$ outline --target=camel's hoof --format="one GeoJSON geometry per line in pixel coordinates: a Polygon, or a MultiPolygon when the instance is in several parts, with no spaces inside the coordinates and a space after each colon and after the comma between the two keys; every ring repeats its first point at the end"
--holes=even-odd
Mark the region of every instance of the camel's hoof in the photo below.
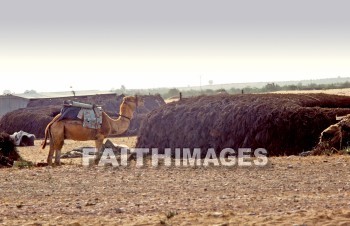
{"type": "Polygon", "coordinates": [[[39,167],[45,167],[50,165],[48,163],[40,162],[42,163],[37,163],[36,166],[39,167]]]}

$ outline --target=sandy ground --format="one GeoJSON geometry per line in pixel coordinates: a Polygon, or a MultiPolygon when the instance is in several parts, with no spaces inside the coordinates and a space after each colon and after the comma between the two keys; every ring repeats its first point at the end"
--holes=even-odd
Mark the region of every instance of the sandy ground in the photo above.
{"type": "MultiPolygon", "coordinates": [[[[318,157],[301,157],[297,156],[270,158],[268,166],[264,167],[198,167],[181,168],[177,167],[165,167],[153,168],[149,166],[141,168],[130,166],[125,168],[99,167],[86,168],[81,166],[81,159],[69,159],[63,160],[66,164],[59,167],[40,167],[21,169],[16,168],[0,169],[0,225],[197,225],[350,225],[350,156],[335,155],[318,157]]],[[[37,162],[45,161],[48,150],[39,149],[40,141],[36,141],[36,147],[18,148],[25,159],[37,162]]],[[[79,146],[93,145],[93,142],[82,142],[66,141],[63,152],[79,146]]],[[[113,142],[134,147],[135,137],[129,138],[112,138],[113,142]]]]}

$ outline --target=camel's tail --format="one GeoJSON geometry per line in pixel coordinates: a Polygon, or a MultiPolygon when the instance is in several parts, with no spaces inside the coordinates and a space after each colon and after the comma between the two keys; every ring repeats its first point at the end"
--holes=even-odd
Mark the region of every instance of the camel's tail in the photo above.
{"type": "Polygon", "coordinates": [[[56,115],[52,121],[48,124],[45,130],[45,136],[44,140],[42,144],[42,149],[46,149],[45,148],[47,144],[47,139],[49,138],[50,134],[50,128],[52,124],[58,120],[61,115],[62,114],[57,114],[59,115],[56,115]]]}
{"type": "Polygon", "coordinates": [[[42,143],[42,149],[45,149],[47,143],[48,133],[50,126],[50,124],[48,124],[45,130],[45,137],[43,142],[42,143]]]}

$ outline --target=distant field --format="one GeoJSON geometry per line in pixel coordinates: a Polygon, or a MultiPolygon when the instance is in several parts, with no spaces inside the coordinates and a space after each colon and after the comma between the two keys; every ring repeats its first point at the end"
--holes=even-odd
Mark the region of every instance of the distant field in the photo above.
{"type": "Polygon", "coordinates": [[[323,93],[328,94],[341,95],[350,96],[350,88],[345,88],[347,89],[338,89],[320,90],[305,90],[287,91],[282,91],[272,92],[275,93],[294,93],[298,94],[303,93],[323,93]]]}

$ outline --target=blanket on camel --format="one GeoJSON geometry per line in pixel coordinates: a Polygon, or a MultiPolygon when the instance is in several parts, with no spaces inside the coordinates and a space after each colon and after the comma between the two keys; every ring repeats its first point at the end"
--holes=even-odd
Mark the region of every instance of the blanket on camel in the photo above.
{"type": "Polygon", "coordinates": [[[92,104],[89,104],[72,101],[65,101],[64,104],[63,108],[61,110],[61,115],[59,119],[58,120],[70,119],[71,120],[79,120],[83,121],[83,127],[97,129],[101,128],[102,122],[102,112],[103,112],[102,108],[92,104]]]}

